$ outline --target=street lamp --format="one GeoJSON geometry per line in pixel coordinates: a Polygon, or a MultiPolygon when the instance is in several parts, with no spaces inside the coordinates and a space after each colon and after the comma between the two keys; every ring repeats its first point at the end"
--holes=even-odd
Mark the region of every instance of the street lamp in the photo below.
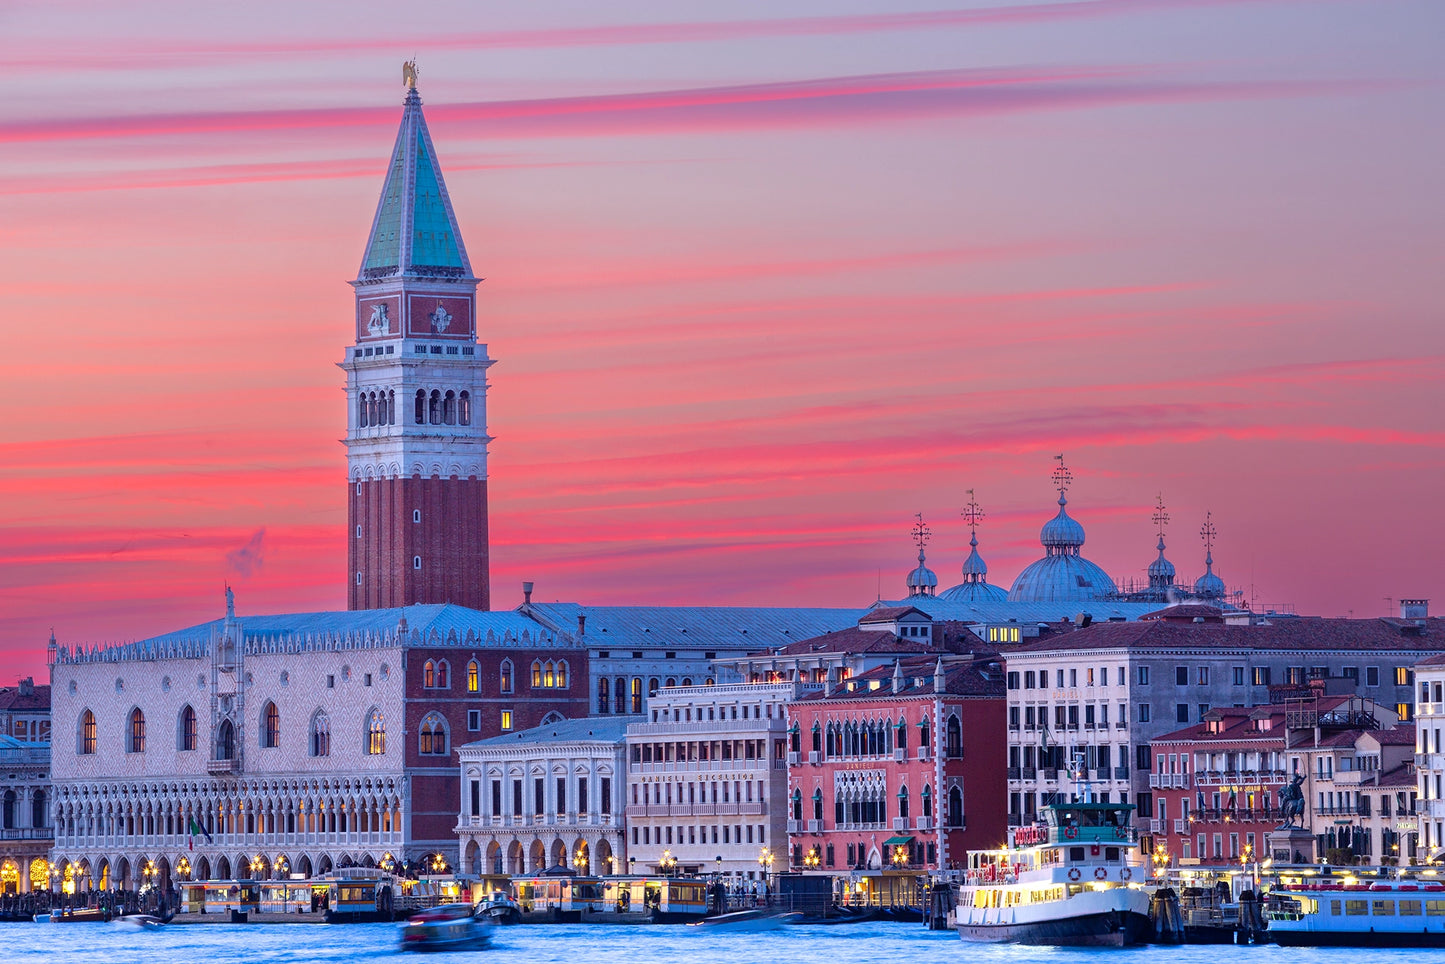
{"type": "Polygon", "coordinates": [[[395,869],[396,864],[394,856],[388,852],[383,854],[380,864],[381,869],[389,873],[395,869]]]}
{"type": "Polygon", "coordinates": [[[430,864],[430,868],[434,874],[440,874],[444,873],[447,867],[447,863],[440,853],[433,854],[430,864]]]}
{"type": "Polygon", "coordinates": [[[894,847],[892,855],[892,861],[896,868],[901,869],[908,863],[909,857],[906,845],[898,845],[894,847]]]}
{"type": "Polygon", "coordinates": [[[188,858],[183,856],[177,861],[176,868],[177,874],[184,878],[190,875],[192,868],[188,858]]]}
{"type": "Polygon", "coordinates": [[[635,872],[636,856],[629,856],[628,861],[628,868],[629,876],[635,876],[635,872]]]}
{"type": "Polygon", "coordinates": [[[820,862],[820,858],[817,847],[813,847],[805,854],[803,863],[805,867],[810,870],[818,869],[820,862]]]}
{"type": "Polygon", "coordinates": [[[574,867],[581,869],[589,867],[589,862],[585,848],[579,847],[574,856],[574,867]]]}
{"type": "Polygon", "coordinates": [[[774,860],[774,856],[769,848],[765,847],[760,851],[758,859],[759,864],[762,869],[763,881],[766,888],[768,879],[774,860]]]}
{"type": "Polygon", "coordinates": [[[720,854],[715,857],[716,869],[716,873],[718,877],[722,877],[723,867],[723,858],[720,854]]]}
{"type": "Polygon", "coordinates": [[[660,870],[664,876],[671,876],[673,871],[677,864],[677,860],[671,853],[670,849],[663,850],[659,863],[660,870]]]}

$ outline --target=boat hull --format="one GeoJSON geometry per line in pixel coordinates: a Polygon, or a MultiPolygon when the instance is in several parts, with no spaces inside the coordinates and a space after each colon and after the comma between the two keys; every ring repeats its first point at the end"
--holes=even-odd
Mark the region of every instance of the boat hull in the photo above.
{"type": "Polygon", "coordinates": [[[1279,924],[1272,923],[1265,936],[1266,940],[1284,946],[1310,947],[1317,946],[1421,947],[1445,947],[1445,932],[1338,931],[1318,930],[1293,930],[1281,929],[1279,924]]]}
{"type": "Polygon", "coordinates": [[[1119,947],[1146,942],[1152,931],[1152,923],[1147,916],[1132,912],[1108,911],[1027,922],[982,924],[958,923],[957,930],[963,940],[972,942],[1015,943],[1033,945],[1119,947]]]}

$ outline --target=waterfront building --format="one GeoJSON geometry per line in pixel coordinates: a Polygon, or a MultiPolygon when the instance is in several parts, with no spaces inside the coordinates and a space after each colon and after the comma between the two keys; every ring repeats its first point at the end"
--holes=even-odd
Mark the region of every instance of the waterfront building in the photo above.
{"type": "Polygon", "coordinates": [[[1228,614],[1210,606],[1184,605],[1161,610],[1136,622],[1098,623],[1008,651],[1008,811],[1012,823],[1033,823],[1039,805],[1076,796],[1072,771],[1086,769],[1094,792],[1103,800],[1136,803],[1140,829],[1147,835],[1157,829],[1150,775],[1154,767],[1150,741],[1203,718],[1212,708],[1268,704],[1271,686],[1325,680],[1331,695],[1359,694],[1408,719],[1414,702],[1413,668],[1422,651],[1445,650],[1445,627],[1440,620],[1354,619],[1228,614]]]}
{"type": "Polygon", "coordinates": [[[786,706],[799,690],[795,683],[722,684],[666,687],[648,700],[646,720],[627,726],[627,818],[628,852],[640,873],[721,873],[741,882],[786,869],[786,706]]]}
{"type": "Polygon", "coordinates": [[[1307,687],[1273,687],[1277,701],[1264,706],[1212,708],[1200,722],[1151,740],[1154,768],[1148,779],[1154,791],[1155,852],[1185,865],[1226,866],[1271,858],[1281,863],[1321,860],[1378,864],[1411,859],[1415,854],[1414,725],[1401,723],[1394,711],[1354,695],[1327,695],[1324,679],[1307,687]],[[1282,822],[1280,791],[1298,775],[1306,804],[1304,828],[1315,837],[1314,848],[1294,853],[1282,822]]]}
{"type": "Polygon", "coordinates": [[[0,687],[0,735],[7,735],[19,741],[31,743],[48,743],[50,739],[51,721],[50,688],[48,684],[36,685],[32,677],[26,677],[13,686],[0,687]]]}
{"type": "Polygon", "coordinates": [[[533,583],[523,583],[524,601],[518,611],[559,635],[568,635],[587,650],[593,698],[591,711],[597,715],[626,715],[645,719],[647,701],[665,687],[685,687],[749,679],[736,673],[736,661],[750,653],[780,647],[855,624],[867,609],[676,606],[582,606],[576,603],[533,603],[533,583]]]}
{"type": "MultiPolygon", "coordinates": [[[[1415,665],[1416,685],[1415,702],[1417,729],[1417,743],[1415,754],[1419,803],[1420,842],[1426,859],[1432,862],[1445,858],[1445,653],[1429,656],[1415,665]]],[[[1424,627],[1435,621],[1428,618],[1428,599],[1401,599],[1402,617],[1424,627]]]]}
{"type": "Polygon", "coordinates": [[[50,884],[50,865],[48,861],[53,835],[50,819],[50,747],[48,743],[22,741],[6,735],[0,735],[0,895],[46,890],[50,884]]]}
{"type": "Polygon", "coordinates": [[[788,861],[793,870],[847,876],[859,899],[872,903],[917,903],[916,880],[922,873],[962,868],[968,850],[996,847],[1003,841],[1007,826],[1002,801],[1005,792],[1003,726],[1006,709],[1003,668],[997,658],[938,654],[899,658],[835,685],[802,693],[789,704],[788,785],[788,861]]]}
{"type": "Polygon", "coordinates": [[[141,642],[111,647],[59,647],[52,670],[55,716],[66,732],[54,745],[54,863],[82,885],[135,886],[149,866],[164,883],[176,872],[194,879],[322,873],[336,867],[413,863],[438,857],[455,866],[458,779],[453,747],[461,741],[536,726],[546,715],[586,716],[586,654],[516,613],[486,613],[455,606],[411,606],[403,609],[240,617],[230,609],[224,618],[141,642]]]}
{"type": "Polygon", "coordinates": [[[624,735],[628,720],[620,718],[587,718],[564,720],[559,717],[522,731],[463,744],[457,748],[461,771],[460,815],[456,828],[460,840],[461,870],[476,874],[538,874],[559,866],[577,874],[622,874],[628,854],[623,830],[625,770],[624,735]]]}

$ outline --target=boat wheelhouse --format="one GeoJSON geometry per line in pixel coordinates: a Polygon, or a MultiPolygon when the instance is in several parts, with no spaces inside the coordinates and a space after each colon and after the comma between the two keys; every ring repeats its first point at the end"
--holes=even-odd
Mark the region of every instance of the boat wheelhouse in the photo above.
{"type": "Polygon", "coordinates": [[[1131,824],[1132,804],[1090,802],[1048,805],[1040,809],[1043,824],[1016,828],[1006,849],[970,852],[965,882],[960,886],[955,906],[955,926],[963,940],[1053,945],[1121,946],[1143,941],[1152,931],[1149,915],[1150,894],[1142,888],[1150,869],[1141,857],[1131,824]]]}

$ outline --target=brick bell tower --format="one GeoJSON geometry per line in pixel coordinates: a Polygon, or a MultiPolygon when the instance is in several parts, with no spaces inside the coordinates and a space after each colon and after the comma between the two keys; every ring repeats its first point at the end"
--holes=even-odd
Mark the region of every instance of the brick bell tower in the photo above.
{"type": "Polygon", "coordinates": [[[492,363],[485,344],[477,344],[475,309],[477,287],[422,111],[413,64],[406,65],[404,112],[358,277],[355,281],[356,340],[340,367],[347,372],[349,548],[348,608],[354,610],[449,602],[481,610],[489,610],[489,553],[487,491],[486,372],[492,363]]]}

